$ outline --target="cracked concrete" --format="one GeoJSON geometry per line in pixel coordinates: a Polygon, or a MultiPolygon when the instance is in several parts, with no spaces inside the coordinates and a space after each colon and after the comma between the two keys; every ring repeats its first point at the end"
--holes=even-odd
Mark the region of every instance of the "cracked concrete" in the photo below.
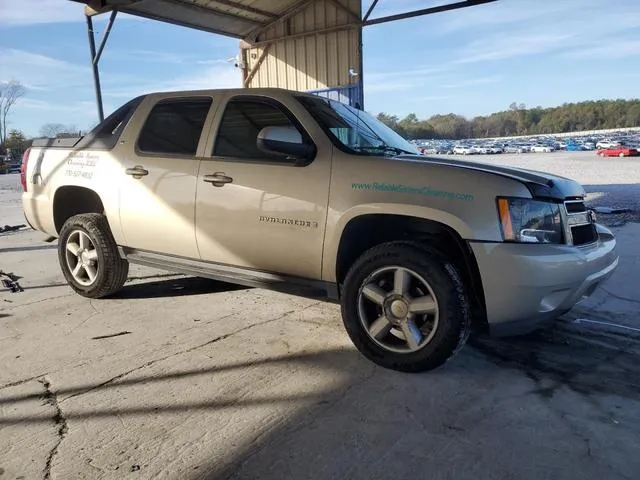
{"type": "Polygon", "coordinates": [[[57,429],[58,440],[50,451],[47,457],[43,473],[44,480],[51,480],[51,469],[54,458],[58,452],[58,450],[68,431],[68,426],[67,421],[61,409],[55,392],[51,390],[51,385],[48,379],[45,377],[38,380],[43,386],[45,391],[43,397],[44,401],[54,409],[53,421],[57,429]]]}
{"type": "Polygon", "coordinates": [[[40,245],[41,236],[29,231],[0,238],[0,248],[12,249],[2,255],[3,268],[21,274],[25,293],[0,295],[0,479],[79,479],[164,478],[186,480],[311,478],[316,479],[412,479],[419,477],[467,479],[552,479],[611,480],[636,478],[640,467],[640,333],[618,327],[640,328],[637,309],[640,224],[630,223],[616,229],[623,257],[619,271],[595,295],[559,320],[554,330],[518,339],[475,339],[442,369],[423,375],[400,374],[376,367],[356,352],[344,331],[337,306],[256,289],[245,289],[137,267],[122,294],[112,299],[91,302],[70,292],[59,271],[54,249],[19,251],[22,246],[40,245]],[[131,334],[96,339],[127,330],[131,334]]]}

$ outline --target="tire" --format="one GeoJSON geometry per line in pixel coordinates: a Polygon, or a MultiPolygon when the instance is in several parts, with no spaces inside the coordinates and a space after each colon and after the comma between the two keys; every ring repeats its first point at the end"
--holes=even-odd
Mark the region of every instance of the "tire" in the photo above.
{"type": "Polygon", "coordinates": [[[471,330],[471,321],[469,303],[465,288],[454,264],[436,250],[415,243],[403,242],[390,242],[373,248],[364,253],[352,266],[346,276],[341,302],[343,323],[351,340],[360,353],[374,363],[388,369],[411,373],[428,371],[439,367],[455,356],[467,341],[471,330]],[[402,297],[398,298],[398,283],[410,286],[402,297]],[[401,271],[411,279],[398,282],[395,271],[401,271]],[[413,337],[413,346],[408,340],[409,336],[402,331],[415,332],[417,326],[419,335],[413,337]],[[436,310],[423,314],[419,309],[425,312],[434,305],[436,310]],[[419,311],[415,316],[410,313],[412,309],[419,311]]]}
{"type": "Polygon", "coordinates": [[[115,293],[120,290],[126,281],[129,270],[129,263],[119,256],[116,243],[110,230],[106,217],[100,214],[90,213],[73,216],[66,221],[61,230],[58,245],[58,255],[60,266],[67,282],[75,292],[85,297],[94,299],[106,297],[115,293]],[[80,269],[74,273],[76,267],[80,269]]]}
{"type": "Polygon", "coordinates": [[[619,157],[623,158],[621,157],[625,157],[625,154],[624,153],[620,153],[619,156],[619,157]]]}

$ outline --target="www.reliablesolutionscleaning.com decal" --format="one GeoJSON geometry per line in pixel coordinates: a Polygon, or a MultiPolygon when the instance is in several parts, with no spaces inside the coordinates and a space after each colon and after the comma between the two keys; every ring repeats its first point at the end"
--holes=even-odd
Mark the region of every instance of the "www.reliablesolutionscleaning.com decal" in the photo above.
{"type": "Polygon", "coordinates": [[[463,193],[459,193],[442,190],[434,189],[430,187],[416,187],[399,184],[390,184],[374,182],[372,183],[352,183],[352,189],[357,190],[384,191],[388,192],[407,193],[417,194],[426,196],[437,197],[443,197],[452,200],[457,200],[470,202],[474,200],[473,194],[463,193]]]}

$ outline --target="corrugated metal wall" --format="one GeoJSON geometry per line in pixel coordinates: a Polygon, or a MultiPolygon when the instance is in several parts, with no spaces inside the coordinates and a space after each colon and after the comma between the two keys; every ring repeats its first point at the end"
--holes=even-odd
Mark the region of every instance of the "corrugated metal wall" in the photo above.
{"type": "Polygon", "coordinates": [[[361,61],[361,29],[356,20],[361,18],[361,0],[337,0],[353,12],[353,16],[337,6],[335,2],[330,0],[316,0],[308,5],[304,10],[273,26],[260,35],[258,42],[250,48],[243,50],[243,59],[246,65],[245,78],[247,87],[278,87],[301,91],[322,89],[359,83],[359,76],[349,75],[350,68],[360,73],[361,61]],[[275,41],[271,43],[262,43],[290,35],[298,35],[317,30],[322,31],[312,35],[275,41]],[[334,31],[321,32],[325,29],[334,29],[334,31]],[[254,75],[250,72],[258,65],[254,75]]]}

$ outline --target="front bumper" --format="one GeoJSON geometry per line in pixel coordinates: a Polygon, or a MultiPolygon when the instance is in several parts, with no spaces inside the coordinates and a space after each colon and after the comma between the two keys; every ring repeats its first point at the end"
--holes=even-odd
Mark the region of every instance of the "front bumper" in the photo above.
{"type": "Polygon", "coordinates": [[[490,334],[500,336],[524,334],[536,329],[540,324],[553,319],[574,307],[578,302],[591,295],[597,287],[612,275],[619,262],[615,239],[611,231],[601,225],[597,225],[599,239],[597,243],[582,248],[564,245],[536,245],[526,244],[469,242],[477,261],[483,285],[490,334]]]}

